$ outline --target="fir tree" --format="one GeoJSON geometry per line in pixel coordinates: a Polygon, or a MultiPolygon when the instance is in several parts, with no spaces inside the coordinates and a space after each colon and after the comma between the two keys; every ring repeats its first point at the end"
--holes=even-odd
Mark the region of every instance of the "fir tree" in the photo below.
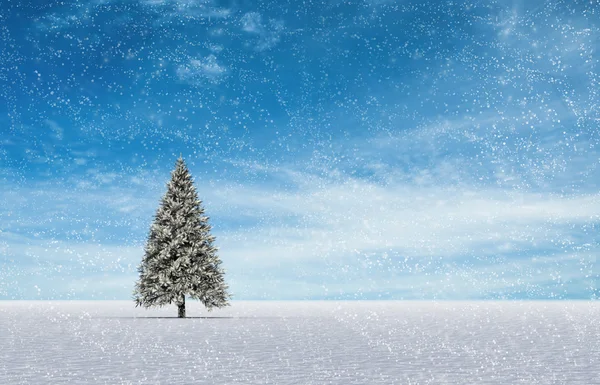
{"type": "Polygon", "coordinates": [[[167,190],[156,213],[145,248],[145,254],[138,269],[140,276],[135,286],[134,297],[137,306],[149,307],[166,305],[174,303],[178,306],[178,317],[185,318],[185,296],[199,300],[210,310],[227,306],[230,296],[227,291],[228,287],[224,281],[224,271],[220,266],[222,262],[217,255],[217,249],[214,245],[215,238],[210,233],[211,227],[208,223],[208,217],[204,215],[204,209],[193,184],[193,180],[182,158],[180,156],[167,186],[167,190]]]}

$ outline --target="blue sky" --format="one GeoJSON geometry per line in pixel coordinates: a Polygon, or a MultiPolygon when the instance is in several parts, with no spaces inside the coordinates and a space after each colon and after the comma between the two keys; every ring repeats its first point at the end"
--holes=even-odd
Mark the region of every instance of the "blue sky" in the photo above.
{"type": "Polygon", "coordinates": [[[514,1],[434,2],[374,0],[302,2],[288,1],[132,0],[44,1],[2,1],[0,11],[0,299],[130,299],[148,229],[177,157],[184,155],[212,224],[234,299],[597,299],[600,287],[597,261],[600,219],[599,112],[600,5],[589,1],[514,1]]]}

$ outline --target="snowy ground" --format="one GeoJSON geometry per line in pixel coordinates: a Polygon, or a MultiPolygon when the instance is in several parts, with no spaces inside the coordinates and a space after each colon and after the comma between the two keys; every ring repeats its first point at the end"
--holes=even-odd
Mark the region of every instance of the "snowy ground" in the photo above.
{"type": "Polygon", "coordinates": [[[18,302],[0,301],[0,384],[326,384],[600,384],[600,303],[580,302],[431,302],[235,302],[230,309],[206,313],[196,302],[188,305],[188,319],[166,318],[176,315],[175,307],[149,311],[134,308],[131,302],[114,301],[82,302],[18,302]]]}

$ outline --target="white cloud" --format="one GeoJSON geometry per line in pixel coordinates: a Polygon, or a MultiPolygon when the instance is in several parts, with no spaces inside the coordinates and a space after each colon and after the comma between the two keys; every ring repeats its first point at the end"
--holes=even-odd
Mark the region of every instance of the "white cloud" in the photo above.
{"type": "Polygon", "coordinates": [[[490,48],[497,50],[497,55],[503,58],[505,71],[502,77],[502,84],[530,85],[537,95],[543,95],[545,91],[560,95],[564,104],[577,119],[594,119],[599,117],[593,89],[589,84],[595,82],[596,73],[594,57],[596,42],[600,33],[600,28],[589,23],[590,19],[582,15],[566,15],[556,3],[547,6],[533,11],[520,11],[516,8],[498,11],[496,15],[490,15],[488,23],[497,31],[497,40],[490,43],[490,48]],[[550,18],[554,19],[551,24],[538,21],[550,18]],[[568,84],[568,87],[563,89],[562,84],[568,84]],[[510,71],[515,67],[518,71],[510,71]]]}
{"type": "Polygon", "coordinates": [[[119,176],[117,173],[113,172],[100,172],[99,170],[95,169],[90,169],[86,171],[88,172],[87,173],[92,176],[95,181],[100,183],[103,184],[110,184],[114,182],[119,176]]]}
{"type": "MultiPolygon", "coordinates": [[[[567,296],[569,290],[578,290],[584,293],[593,293],[597,288],[595,249],[568,254],[560,253],[542,257],[528,257],[513,261],[506,259],[496,262],[479,263],[476,267],[461,263],[447,264],[442,261],[414,259],[400,260],[376,253],[353,253],[338,262],[323,254],[318,261],[293,261],[283,258],[279,264],[265,263],[259,259],[244,259],[232,254],[226,247],[220,253],[227,269],[227,277],[237,299],[256,299],[355,298],[376,298],[380,295],[385,298],[406,299],[461,299],[511,296],[516,292],[529,292],[532,297],[545,297],[552,291],[556,297],[567,296]]],[[[124,246],[50,240],[5,233],[0,233],[0,254],[4,262],[0,264],[0,297],[65,299],[78,297],[106,299],[127,298],[137,277],[136,268],[143,256],[142,246],[124,246]]],[[[281,251],[294,251],[293,245],[282,245],[281,251]]],[[[243,244],[234,247],[248,247],[243,244]]]]}
{"type": "Polygon", "coordinates": [[[140,3],[150,6],[158,6],[163,5],[169,2],[169,0],[140,0],[140,3]]]}
{"type": "Polygon", "coordinates": [[[62,140],[64,136],[64,131],[62,127],[56,122],[52,120],[47,119],[45,122],[49,128],[50,128],[53,133],[53,136],[58,140],[62,140]]]}
{"type": "Polygon", "coordinates": [[[0,251],[1,255],[10,258],[16,258],[18,262],[26,266],[35,261],[37,269],[46,265],[54,267],[61,265],[65,270],[75,271],[81,268],[102,271],[130,271],[136,267],[143,249],[141,246],[127,246],[110,244],[78,242],[50,239],[34,234],[26,235],[4,231],[0,233],[0,240],[4,246],[0,251]]]}
{"type": "MultiPolygon", "coordinates": [[[[557,274],[566,282],[589,279],[594,250],[594,234],[580,230],[600,220],[600,195],[565,196],[469,186],[420,185],[400,180],[381,183],[338,174],[330,175],[292,168],[272,168],[260,166],[255,171],[269,174],[277,183],[271,186],[240,184],[217,180],[201,193],[212,222],[222,258],[240,298],[287,298],[295,298],[357,292],[369,293],[387,292],[398,298],[482,296],[495,291],[521,289],[539,290],[543,284],[557,282],[557,274]],[[224,225],[240,220],[248,223],[238,228],[224,225]],[[519,263],[510,262],[515,254],[519,263]],[[468,267],[463,262],[480,264],[468,267]],[[270,283],[261,286],[256,280],[270,283]]],[[[45,271],[55,271],[58,265],[62,275],[78,278],[99,272],[108,274],[104,281],[122,273],[135,278],[132,269],[142,257],[142,246],[123,246],[105,243],[112,235],[102,236],[90,221],[101,212],[105,228],[122,231],[114,226],[136,220],[145,224],[132,235],[140,243],[164,188],[164,181],[140,177],[135,185],[126,183],[122,187],[71,191],[59,186],[47,186],[3,196],[3,201],[10,202],[12,216],[0,211],[8,228],[26,235],[4,232],[0,237],[0,254],[17,259],[9,264],[33,283],[45,271]],[[44,221],[51,220],[54,225],[71,227],[74,219],[90,223],[91,234],[75,229],[78,237],[99,239],[93,243],[53,240],[44,221]],[[40,230],[23,224],[29,217],[22,211],[32,202],[44,209],[35,211],[40,230]]],[[[69,294],[73,289],[58,282],[54,286],[69,294]]],[[[87,289],[99,292],[102,288],[88,284],[87,289]]]]}
{"type": "Polygon", "coordinates": [[[176,74],[181,81],[196,85],[201,85],[207,83],[217,84],[221,82],[226,78],[228,71],[226,67],[218,63],[216,56],[212,54],[202,59],[190,59],[187,64],[178,66],[176,70],[176,74]]]}
{"type": "Polygon", "coordinates": [[[364,3],[368,6],[374,7],[381,6],[385,5],[392,4],[396,3],[396,0],[364,0],[364,3]]]}
{"type": "MultiPolygon", "coordinates": [[[[381,290],[407,297],[484,296],[494,292],[528,290],[544,294],[543,285],[560,286],[559,275],[567,285],[587,285],[596,248],[591,226],[600,220],[600,195],[586,191],[562,193],[553,186],[542,185],[526,189],[522,172],[509,173],[511,163],[524,160],[511,155],[505,159],[490,153],[488,165],[478,168],[470,152],[475,143],[488,150],[507,140],[529,135],[527,125],[534,121],[549,136],[555,134],[549,128],[552,118],[537,113],[540,106],[529,105],[525,114],[520,110],[436,122],[393,136],[377,137],[351,144],[347,149],[338,143],[331,143],[350,163],[298,159],[294,166],[271,167],[240,162],[232,168],[247,176],[247,171],[270,184],[217,179],[202,188],[201,196],[211,217],[223,260],[242,295],[250,297],[289,295],[320,295],[356,291],[376,293],[381,290]],[[480,182],[477,173],[482,170],[495,173],[497,180],[480,182]],[[401,160],[405,154],[414,154],[417,147],[427,161],[401,160]],[[450,143],[457,154],[444,153],[450,143]],[[512,184],[498,182],[513,177],[512,184]],[[356,176],[368,170],[369,177],[356,176]],[[270,283],[259,286],[257,280],[270,283]]],[[[75,213],[86,221],[102,215],[106,228],[118,231],[115,224],[137,222],[138,238],[143,237],[164,186],[163,176],[127,176],[91,170],[86,184],[72,192],[61,186],[39,185],[25,190],[5,190],[2,199],[11,204],[15,214],[4,223],[13,227],[29,228],[33,222],[22,210],[33,202],[45,208],[35,212],[36,222],[42,228],[45,220],[59,222],[75,213]],[[79,214],[83,210],[91,212],[90,216],[79,214]]],[[[213,62],[198,60],[194,68],[217,76],[221,72],[215,56],[213,62]]],[[[542,134],[538,145],[543,151],[543,161],[548,162],[554,155],[554,143],[542,134]]],[[[595,153],[589,151],[582,155],[588,161],[595,153]]],[[[99,263],[110,265],[110,260],[98,259],[99,263]]],[[[558,186],[566,185],[565,180],[555,180],[558,186]]],[[[562,118],[565,111],[557,111],[555,116],[562,118]]],[[[60,246],[55,252],[65,251],[68,246],[60,246]]],[[[549,171],[548,175],[556,178],[558,173],[549,171]]]]}
{"type": "MultiPolygon", "coordinates": [[[[161,22],[174,19],[193,20],[218,19],[227,19],[231,14],[231,10],[227,8],[223,8],[219,6],[212,0],[137,0],[134,2],[147,10],[154,12],[158,15],[161,22]]],[[[77,3],[63,12],[58,12],[45,15],[38,19],[36,24],[37,28],[43,31],[57,31],[70,28],[78,28],[87,27],[93,23],[99,13],[103,11],[110,12],[111,8],[108,6],[115,0],[92,0],[87,2],[77,3]]],[[[111,21],[119,23],[129,23],[131,19],[127,17],[111,19],[111,21]]]]}
{"type": "Polygon", "coordinates": [[[46,31],[55,31],[70,28],[77,27],[82,25],[89,20],[89,17],[85,17],[85,12],[80,12],[76,14],[59,15],[61,14],[51,14],[45,17],[38,21],[36,25],[39,30],[46,31]]]}
{"type": "Polygon", "coordinates": [[[242,30],[246,32],[251,33],[259,34],[263,32],[264,28],[262,22],[262,16],[257,12],[248,12],[241,18],[240,22],[242,26],[242,30]]]}
{"type": "Polygon", "coordinates": [[[211,52],[218,53],[222,51],[223,51],[224,47],[222,45],[214,44],[208,44],[208,48],[211,52]]]}
{"type": "Polygon", "coordinates": [[[137,266],[143,254],[143,248],[139,246],[129,246],[56,240],[34,235],[21,235],[0,230],[0,297],[13,298],[68,299],[84,292],[86,297],[107,298],[126,297],[135,280],[137,266]],[[84,286],[84,280],[89,283],[84,286]]]}
{"type": "Polygon", "coordinates": [[[173,19],[175,18],[192,20],[197,19],[223,19],[228,18],[231,14],[231,10],[227,8],[223,8],[218,6],[215,1],[209,0],[140,0],[140,4],[147,6],[161,15],[163,19],[173,19]]]}
{"type": "Polygon", "coordinates": [[[96,150],[90,149],[84,151],[74,150],[70,151],[71,154],[76,157],[88,158],[92,158],[97,156],[97,154],[96,150]]]}
{"type": "Polygon", "coordinates": [[[552,241],[562,242],[571,239],[572,235],[563,225],[592,223],[600,219],[600,195],[588,195],[570,197],[548,196],[532,193],[511,193],[499,189],[444,188],[397,184],[384,186],[352,178],[339,182],[306,173],[298,183],[303,188],[295,192],[274,191],[270,188],[231,187],[214,191],[216,196],[210,196],[211,203],[218,200],[222,205],[217,206],[213,203],[213,209],[228,210],[218,215],[245,215],[262,221],[257,227],[224,234],[229,243],[237,246],[232,252],[250,258],[277,263],[282,260],[343,256],[355,251],[400,249],[405,255],[426,257],[437,256],[485,255],[496,253],[502,248],[536,244],[542,247],[552,241]]]}
{"type": "Polygon", "coordinates": [[[248,12],[241,17],[240,22],[242,31],[255,36],[254,48],[258,51],[262,51],[270,49],[276,46],[280,42],[281,36],[285,29],[283,21],[272,19],[264,21],[262,16],[257,12],[248,12]]]}

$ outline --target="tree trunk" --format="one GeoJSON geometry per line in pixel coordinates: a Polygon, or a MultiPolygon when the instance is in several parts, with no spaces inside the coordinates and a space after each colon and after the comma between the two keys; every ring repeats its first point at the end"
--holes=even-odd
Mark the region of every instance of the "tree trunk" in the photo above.
{"type": "Polygon", "coordinates": [[[185,302],[185,298],[184,296],[182,300],[178,305],[178,318],[186,318],[185,302]]]}

